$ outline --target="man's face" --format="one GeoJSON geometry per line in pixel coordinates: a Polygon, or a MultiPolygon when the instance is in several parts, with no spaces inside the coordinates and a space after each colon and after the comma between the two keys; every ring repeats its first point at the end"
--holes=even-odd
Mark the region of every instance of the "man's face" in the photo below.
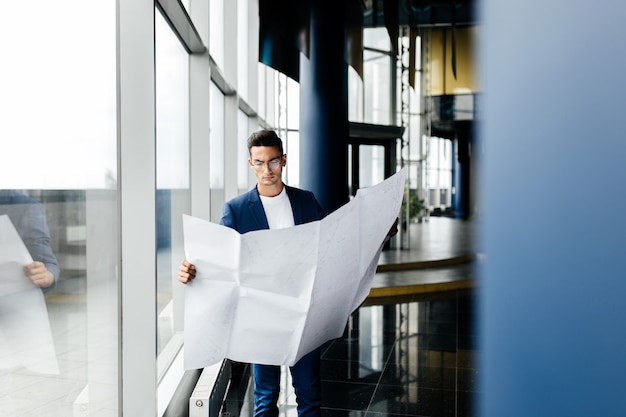
{"type": "Polygon", "coordinates": [[[281,181],[282,175],[282,170],[286,163],[286,154],[281,155],[278,147],[270,146],[255,146],[250,148],[250,157],[248,161],[254,172],[260,185],[267,186],[272,186],[277,184],[281,181]]]}

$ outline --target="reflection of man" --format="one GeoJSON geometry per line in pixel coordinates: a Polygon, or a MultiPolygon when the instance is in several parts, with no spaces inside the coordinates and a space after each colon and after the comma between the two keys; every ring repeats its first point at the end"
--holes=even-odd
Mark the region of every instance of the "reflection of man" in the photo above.
{"type": "Polygon", "coordinates": [[[31,255],[34,261],[24,267],[25,274],[34,284],[42,288],[50,288],[58,279],[60,270],[55,256],[50,246],[50,237],[47,225],[43,206],[35,200],[14,190],[0,190],[0,215],[7,214],[31,255]]]}
{"type": "Polygon", "coordinates": [[[59,375],[59,369],[44,297],[42,290],[52,288],[59,276],[59,266],[50,246],[50,238],[42,204],[14,190],[0,190],[0,223],[2,227],[0,243],[0,311],[0,392],[7,393],[0,402],[0,415],[18,415],[16,408],[17,402],[13,402],[13,388],[18,379],[14,377],[24,369],[41,375],[59,375]]]}

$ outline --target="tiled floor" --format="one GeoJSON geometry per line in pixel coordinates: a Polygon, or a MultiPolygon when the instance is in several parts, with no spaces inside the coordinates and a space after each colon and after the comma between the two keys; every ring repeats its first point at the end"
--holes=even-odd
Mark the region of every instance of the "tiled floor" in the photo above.
{"type": "Polygon", "coordinates": [[[456,291],[439,298],[377,306],[362,307],[354,313],[346,335],[328,344],[322,356],[323,416],[441,416],[473,416],[472,402],[476,389],[476,347],[473,321],[474,313],[473,295],[456,291]]]}
{"type": "MultiPolygon", "coordinates": [[[[389,290],[387,297],[373,297],[352,314],[343,337],[324,344],[322,356],[322,413],[324,417],[386,417],[409,416],[452,417],[475,416],[474,401],[477,392],[478,356],[475,322],[475,297],[472,285],[458,285],[474,282],[474,264],[458,260],[465,255],[475,255],[472,223],[444,218],[431,218],[428,222],[412,225],[410,250],[391,250],[383,253],[380,264],[406,265],[396,271],[378,272],[374,279],[373,288],[389,290]],[[457,259],[443,267],[427,267],[427,261],[457,259]],[[395,295],[393,288],[403,289],[395,295]]],[[[296,404],[287,367],[283,367],[282,390],[279,402],[280,417],[297,417],[296,404]]],[[[249,391],[239,415],[246,417],[252,415],[249,391]]]]}

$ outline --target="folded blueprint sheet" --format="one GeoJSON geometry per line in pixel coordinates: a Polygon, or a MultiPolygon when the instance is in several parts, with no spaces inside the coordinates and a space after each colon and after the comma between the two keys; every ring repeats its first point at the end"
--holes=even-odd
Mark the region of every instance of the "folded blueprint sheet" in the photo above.
{"type": "Polygon", "coordinates": [[[367,297],[386,235],[398,216],[403,197],[406,174],[405,168],[378,185],[358,190],[356,197],[321,220],[284,229],[262,230],[240,234],[233,229],[190,216],[183,215],[185,258],[196,266],[197,276],[186,286],[184,343],[185,369],[196,369],[208,366],[227,358],[241,362],[277,365],[293,365],[303,356],[325,342],[342,335],[349,316],[367,297]]]}

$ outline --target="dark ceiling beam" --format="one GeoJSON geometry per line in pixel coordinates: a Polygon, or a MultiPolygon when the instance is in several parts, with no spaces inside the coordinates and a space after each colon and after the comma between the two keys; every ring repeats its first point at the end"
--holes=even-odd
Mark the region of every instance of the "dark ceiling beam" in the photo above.
{"type": "Polygon", "coordinates": [[[195,54],[202,54],[208,50],[203,42],[185,9],[179,1],[175,0],[157,0],[155,4],[168,24],[172,29],[188,53],[195,54]]]}
{"type": "MultiPolygon", "coordinates": [[[[450,26],[455,22],[457,27],[475,25],[477,21],[476,12],[477,0],[401,0],[392,2],[397,4],[398,11],[397,16],[399,26],[418,27],[427,27],[450,26]]],[[[385,11],[378,9],[373,9],[367,10],[364,14],[364,27],[370,28],[383,26],[386,19],[384,15],[387,10],[387,5],[385,11]]]]}

